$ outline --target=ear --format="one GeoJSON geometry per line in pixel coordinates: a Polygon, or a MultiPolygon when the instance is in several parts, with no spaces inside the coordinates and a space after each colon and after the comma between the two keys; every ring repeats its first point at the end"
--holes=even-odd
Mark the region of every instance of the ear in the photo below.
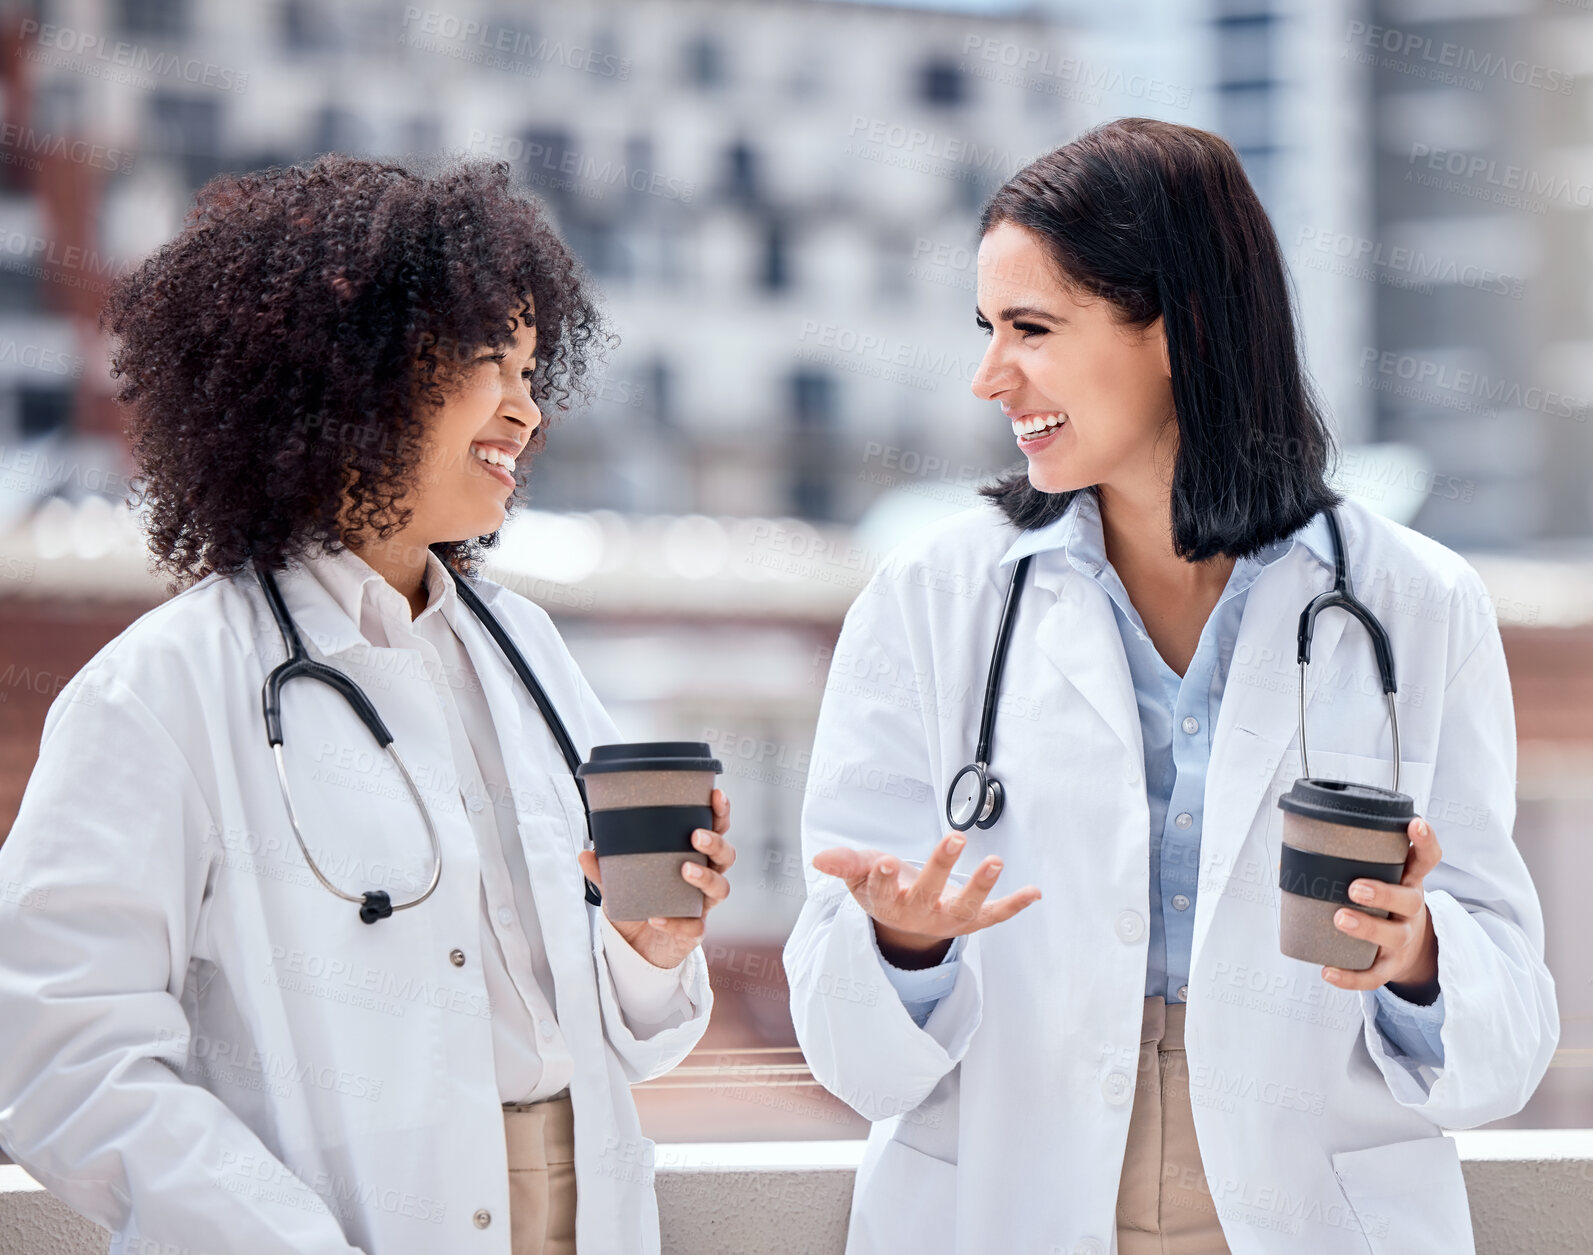
{"type": "Polygon", "coordinates": [[[1164,377],[1170,380],[1171,376],[1170,356],[1163,316],[1159,316],[1146,328],[1145,335],[1154,336],[1158,345],[1161,371],[1164,377]]]}

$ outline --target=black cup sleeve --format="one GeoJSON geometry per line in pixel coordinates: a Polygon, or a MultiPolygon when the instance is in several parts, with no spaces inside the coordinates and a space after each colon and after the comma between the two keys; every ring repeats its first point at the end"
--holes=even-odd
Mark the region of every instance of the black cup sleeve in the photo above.
{"type": "Polygon", "coordinates": [[[691,852],[694,848],[690,837],[695,829],[712,829],[713,814],[711,806],[678,806],[630,807],[592,812],[590,818],[595,851],[598,857],[646,853],[691,852]]]}
{"type": "Polygon", "coordinates": [[[1282,842],[1279,881],[1280,888],[1286,892],[1323,901],[1353,904],[1347,893],[1349,884],[1356,879],[1370,879],[1397,885],[1403,873],[1404,863],[1387,863],[1348,859],[1306,851],[1282,842]]]}

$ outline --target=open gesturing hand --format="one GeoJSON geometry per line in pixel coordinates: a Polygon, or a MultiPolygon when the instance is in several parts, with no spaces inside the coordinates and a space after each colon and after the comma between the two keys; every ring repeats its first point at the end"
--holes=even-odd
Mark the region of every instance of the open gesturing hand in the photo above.
{"type": "Polygon", "coordinates": [[[958,893],[946,893],[948,877],[967,841],[954,831],[940,840],[920,871],[905,884],[900,881],[901,860],[889,854],[834,846],[819,853],[811,861],[816,870],[842,879],[857,902],[875,922],[875,930],[883,955],[900,966],[924,966],[924,960],[939,962],[953,937],[978,931],[1011,917],[1040,898],[1040,889],[1030,885],[996,901],[986,901],[1002,870],[1001,860],[995,854],[985,857],[958,893]]]}

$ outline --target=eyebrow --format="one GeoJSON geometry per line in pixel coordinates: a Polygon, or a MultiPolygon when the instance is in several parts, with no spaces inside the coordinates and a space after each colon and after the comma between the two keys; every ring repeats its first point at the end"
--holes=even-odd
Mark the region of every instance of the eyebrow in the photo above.
{"type": "MultiPolygon", "coordinates": [[[[1067,320],[1038,307],[1030,306],[1010,306],[1001,310],[1000,315],[1001,320],[1011,322],[1021,318],[1037,317],[1060,324],[1067,320]]],[[[976,306],[976,318],[981,319],[985,317],[982,312],[976,306]]]]}

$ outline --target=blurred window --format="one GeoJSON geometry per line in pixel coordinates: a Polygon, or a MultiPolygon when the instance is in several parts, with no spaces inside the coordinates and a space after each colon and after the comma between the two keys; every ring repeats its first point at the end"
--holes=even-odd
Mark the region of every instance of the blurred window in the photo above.
{"type": "Polygon", "coordinates": [[[771,218],[765,225],[758,285],[764,292],[781,292],[791,288],[793,281],[790,263],[790,245],[788,229],[781,221],[771,218]]]}
{"type": "Polygon", "coordinates": [[[191,33],[191,15],[188,0],[116,0],[112,7],[118,32],[125,35],[184,37],[191,33]]]}
{"type": "Polygon", "coordinates": [[[944,57],[935,57],[923,65],[919,70],[918,96],[925,103],[937,106],[953,106],[963,104],[967,98],[967,82],[956,62],[944,57]]]}
{"type": "Polygon", "coordinates": [[[179,164],[189,185],[195,188],[226,167],[221,155],[221,103],[216,95],[196,96],[157,91],[149,97],[146,119],[146,135],[143,146],[145,152],[173,159],[179,164]]]}
{"type": "Polygon", "coordinates": [[[705,89],[717,88],[724,85],[728,79],[722,46],[714,37],[706,34],[699,34],[687,41],[683,49],[686,80],[705,89]]]}

